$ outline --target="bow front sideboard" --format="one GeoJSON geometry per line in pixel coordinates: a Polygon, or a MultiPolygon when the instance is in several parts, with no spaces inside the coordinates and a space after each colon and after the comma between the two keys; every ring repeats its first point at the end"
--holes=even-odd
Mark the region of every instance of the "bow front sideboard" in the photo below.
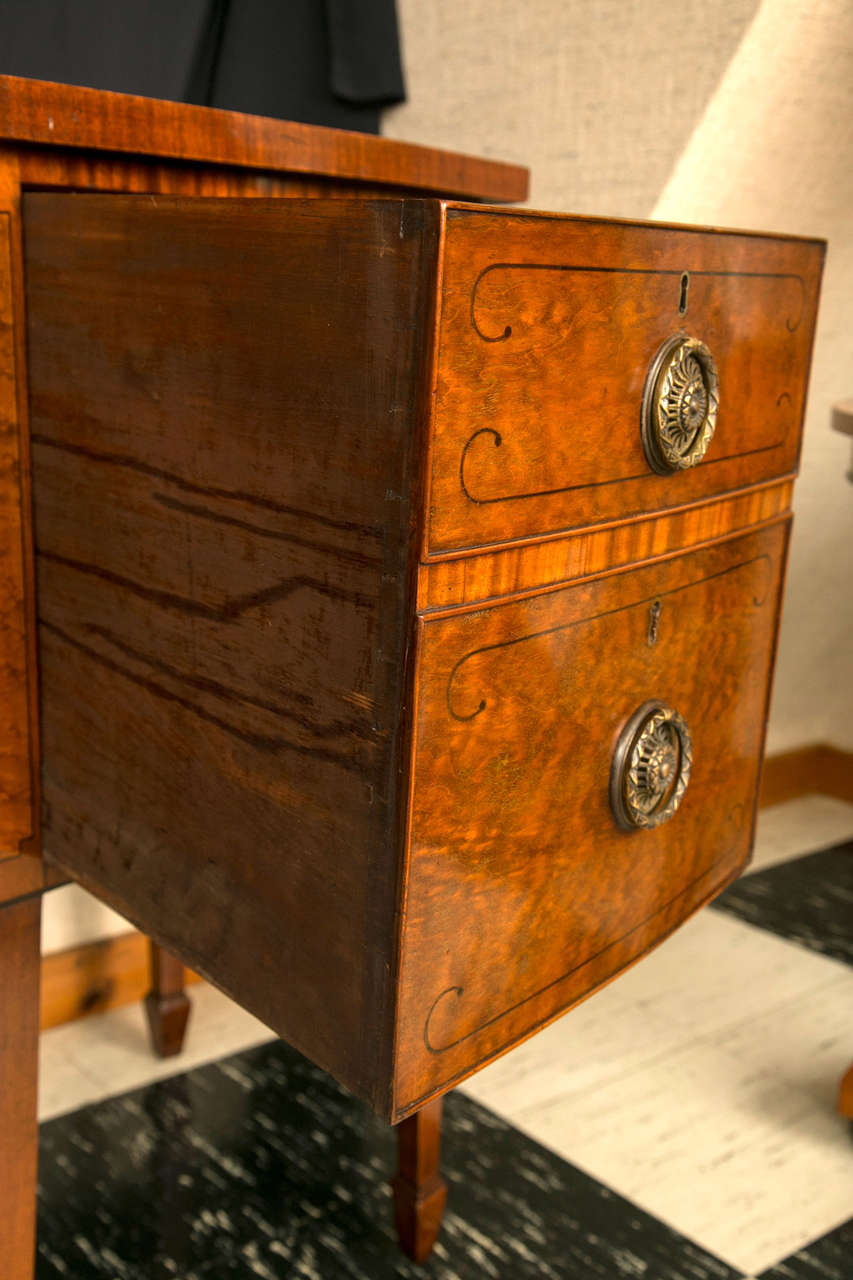
{"type": "Polygon", "coordinates": [[[395,1201],[405,1247],[423,1258],[437,1233],[446,1192],[437,1166],[442,1094],[590,994],[642,956],[737,875],[749,858],[824,244],[820,241],[548,214],[500,206],[526,197],[525,170],[369,137],[0,77],[0,717],[0,1238],[8,1280],[32,1275],[40,894],[74,878],[263,1019],[401,1130],[395,1201]]]}

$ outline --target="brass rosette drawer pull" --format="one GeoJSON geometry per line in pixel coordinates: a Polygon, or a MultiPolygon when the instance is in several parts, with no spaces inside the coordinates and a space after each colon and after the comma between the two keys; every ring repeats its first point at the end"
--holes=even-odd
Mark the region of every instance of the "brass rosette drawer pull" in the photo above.
{"type": "Polygon", "coordinates": [[[675,710],[658,701],[649,701],[641,706],[628,721],[618,741],[611,768],[610,787],[611,806],[617,823],[625,829],[654,828],[669,820],[676,812],[682,800],[690,778],[692,759],[691,737],[686,722],[675,710]]]}
{"type": "Polygon", "coordinates": [[[668,339],[653,360],[645,385],[642,410],[642,440],[647,460],[651,468],[660,475],[694,467],[700,462],[707,450],[715,431],[719,401],[719,382],[715,362],[708,347],[698,339],[681,334],[668,339]]]}

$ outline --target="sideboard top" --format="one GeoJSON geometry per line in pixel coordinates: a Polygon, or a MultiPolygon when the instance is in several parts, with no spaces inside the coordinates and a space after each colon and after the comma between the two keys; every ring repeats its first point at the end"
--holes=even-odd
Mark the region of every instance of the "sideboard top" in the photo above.
{"type": "Polygon", "coordinates": [[[288,172],[385,185],[479,200],[514,202],[527,199],[528,173],[527,168],[353,132],[92,89],[0,75],[0,140],[179,160],[280,173],[288,172]]]}

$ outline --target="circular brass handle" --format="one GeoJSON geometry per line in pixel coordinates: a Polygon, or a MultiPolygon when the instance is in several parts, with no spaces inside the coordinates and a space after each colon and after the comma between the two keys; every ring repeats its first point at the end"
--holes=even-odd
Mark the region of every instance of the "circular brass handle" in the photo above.
{"type": "Polygon", "coordinates": [[[642,412],[642,440],[648,463],[659,475],[694,467],[704,456],[715,431],[719,400],[719,382],[715,362],[708,347],[697,339],[681,334],[668,339],[652,361],[645,385],[642,412]]]}
{"type": "Polygon", "coordinates": [[[658,701],[649,701],[641,706],[628,721],[619,738],[611,767],[610,796],[613,814],[620,826],[627,829],[657,827],[671,818],[680,805],[689,781],[692,763],[692,744],[687,724],[675,710],[658,701]]]}

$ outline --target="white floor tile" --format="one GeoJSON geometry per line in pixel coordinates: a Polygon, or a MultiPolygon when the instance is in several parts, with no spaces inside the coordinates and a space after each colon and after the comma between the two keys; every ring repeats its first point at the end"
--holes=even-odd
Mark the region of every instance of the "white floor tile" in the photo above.
{"type": "Polygon", "coordinates": [[[853,805],[829,796],[809,795],[759,811],[757,825],[754,855],[747,874],[772,866],[798,856],[853,839],[853,805]]]}
{"type": "MultiPolygon", "coordinates": [[[[718,1045],[752,1070],[773,1076],[827,1112],[834,1112],[841,1077],[853,1059],[853,970],[846,966],[838,975],[809,991],[806,999],[798,998],[737,1024],[720,1034],[718,1045]]],[[[851,1185],[851,1210],[853,1214],[853,1189],[851,1185]]]]}
{"type": "Polygon", "coordinates": [[[150,1048],[142,1007],[135,1004],[49,1030],[41,1036],[40,1120],[74,1110],[98,1098],[113,1096],[275,1038],[267,1027],[206,982],[189,988],[192,1007],[184,1051],[177,1058],[157,1059],[150,1048]]]}
{"type": "Polygon", "coordinates": [[[103,1085],[88,1073],[78,1063],[76,1056],[67,1052],[64,1038],[48,1031],[40,1036],[39,1057],[39,1118],[44,1119],[73,1110],[99,1100],[103,1097],[103,1085]]]}
{"type": "Polygon", "coordinates": [[[815,1105],[812,1098],[773,1076],[753,1070],[719,1048],[704,1044],[682,1049],[592,1094],[574,1096],[515,1117],[526,1132],[737,1268],[760,1272],[848,1218],[853,1190],[853,1151],[845,1124],[830,1109],[815,1105]]]}
{"type": "Polygon", "coordinates": [[[545,1105],[553,1099],[599,1087],[603,1083],[640,1068],[651,1059],[679,1046],[683,1038],[680,1028],[650,1014],[633,1001],[622,998],[621,983],[615,983],[469,1079],[462,1086],[464,1091],[491,1109],[511,1118],[519,1109],[545,1105]]]}
{"type": "Polygon", "coordinates": [[[850,975],[850,967],[721,912],[706,910],[699,913],[646,958],[618,979],[623,999],[629,1000],[650,1016],[679,1030],[684,1041],[692,1041],[697,1036],[714,1037],[720,1030],[806,994],[836,975],[850,975]]]}
{"type": "Polygon", "coordinates": [[[853,1150],[848,1127],[834,1111],[838,1082],[853,1052],[853,970],[718,912],[703,912],[610,988],[466,1084],[465,1089],[537,1139],[741,1270],[760,1272],[847,1218],[853,1210],[853,1150]]]}

